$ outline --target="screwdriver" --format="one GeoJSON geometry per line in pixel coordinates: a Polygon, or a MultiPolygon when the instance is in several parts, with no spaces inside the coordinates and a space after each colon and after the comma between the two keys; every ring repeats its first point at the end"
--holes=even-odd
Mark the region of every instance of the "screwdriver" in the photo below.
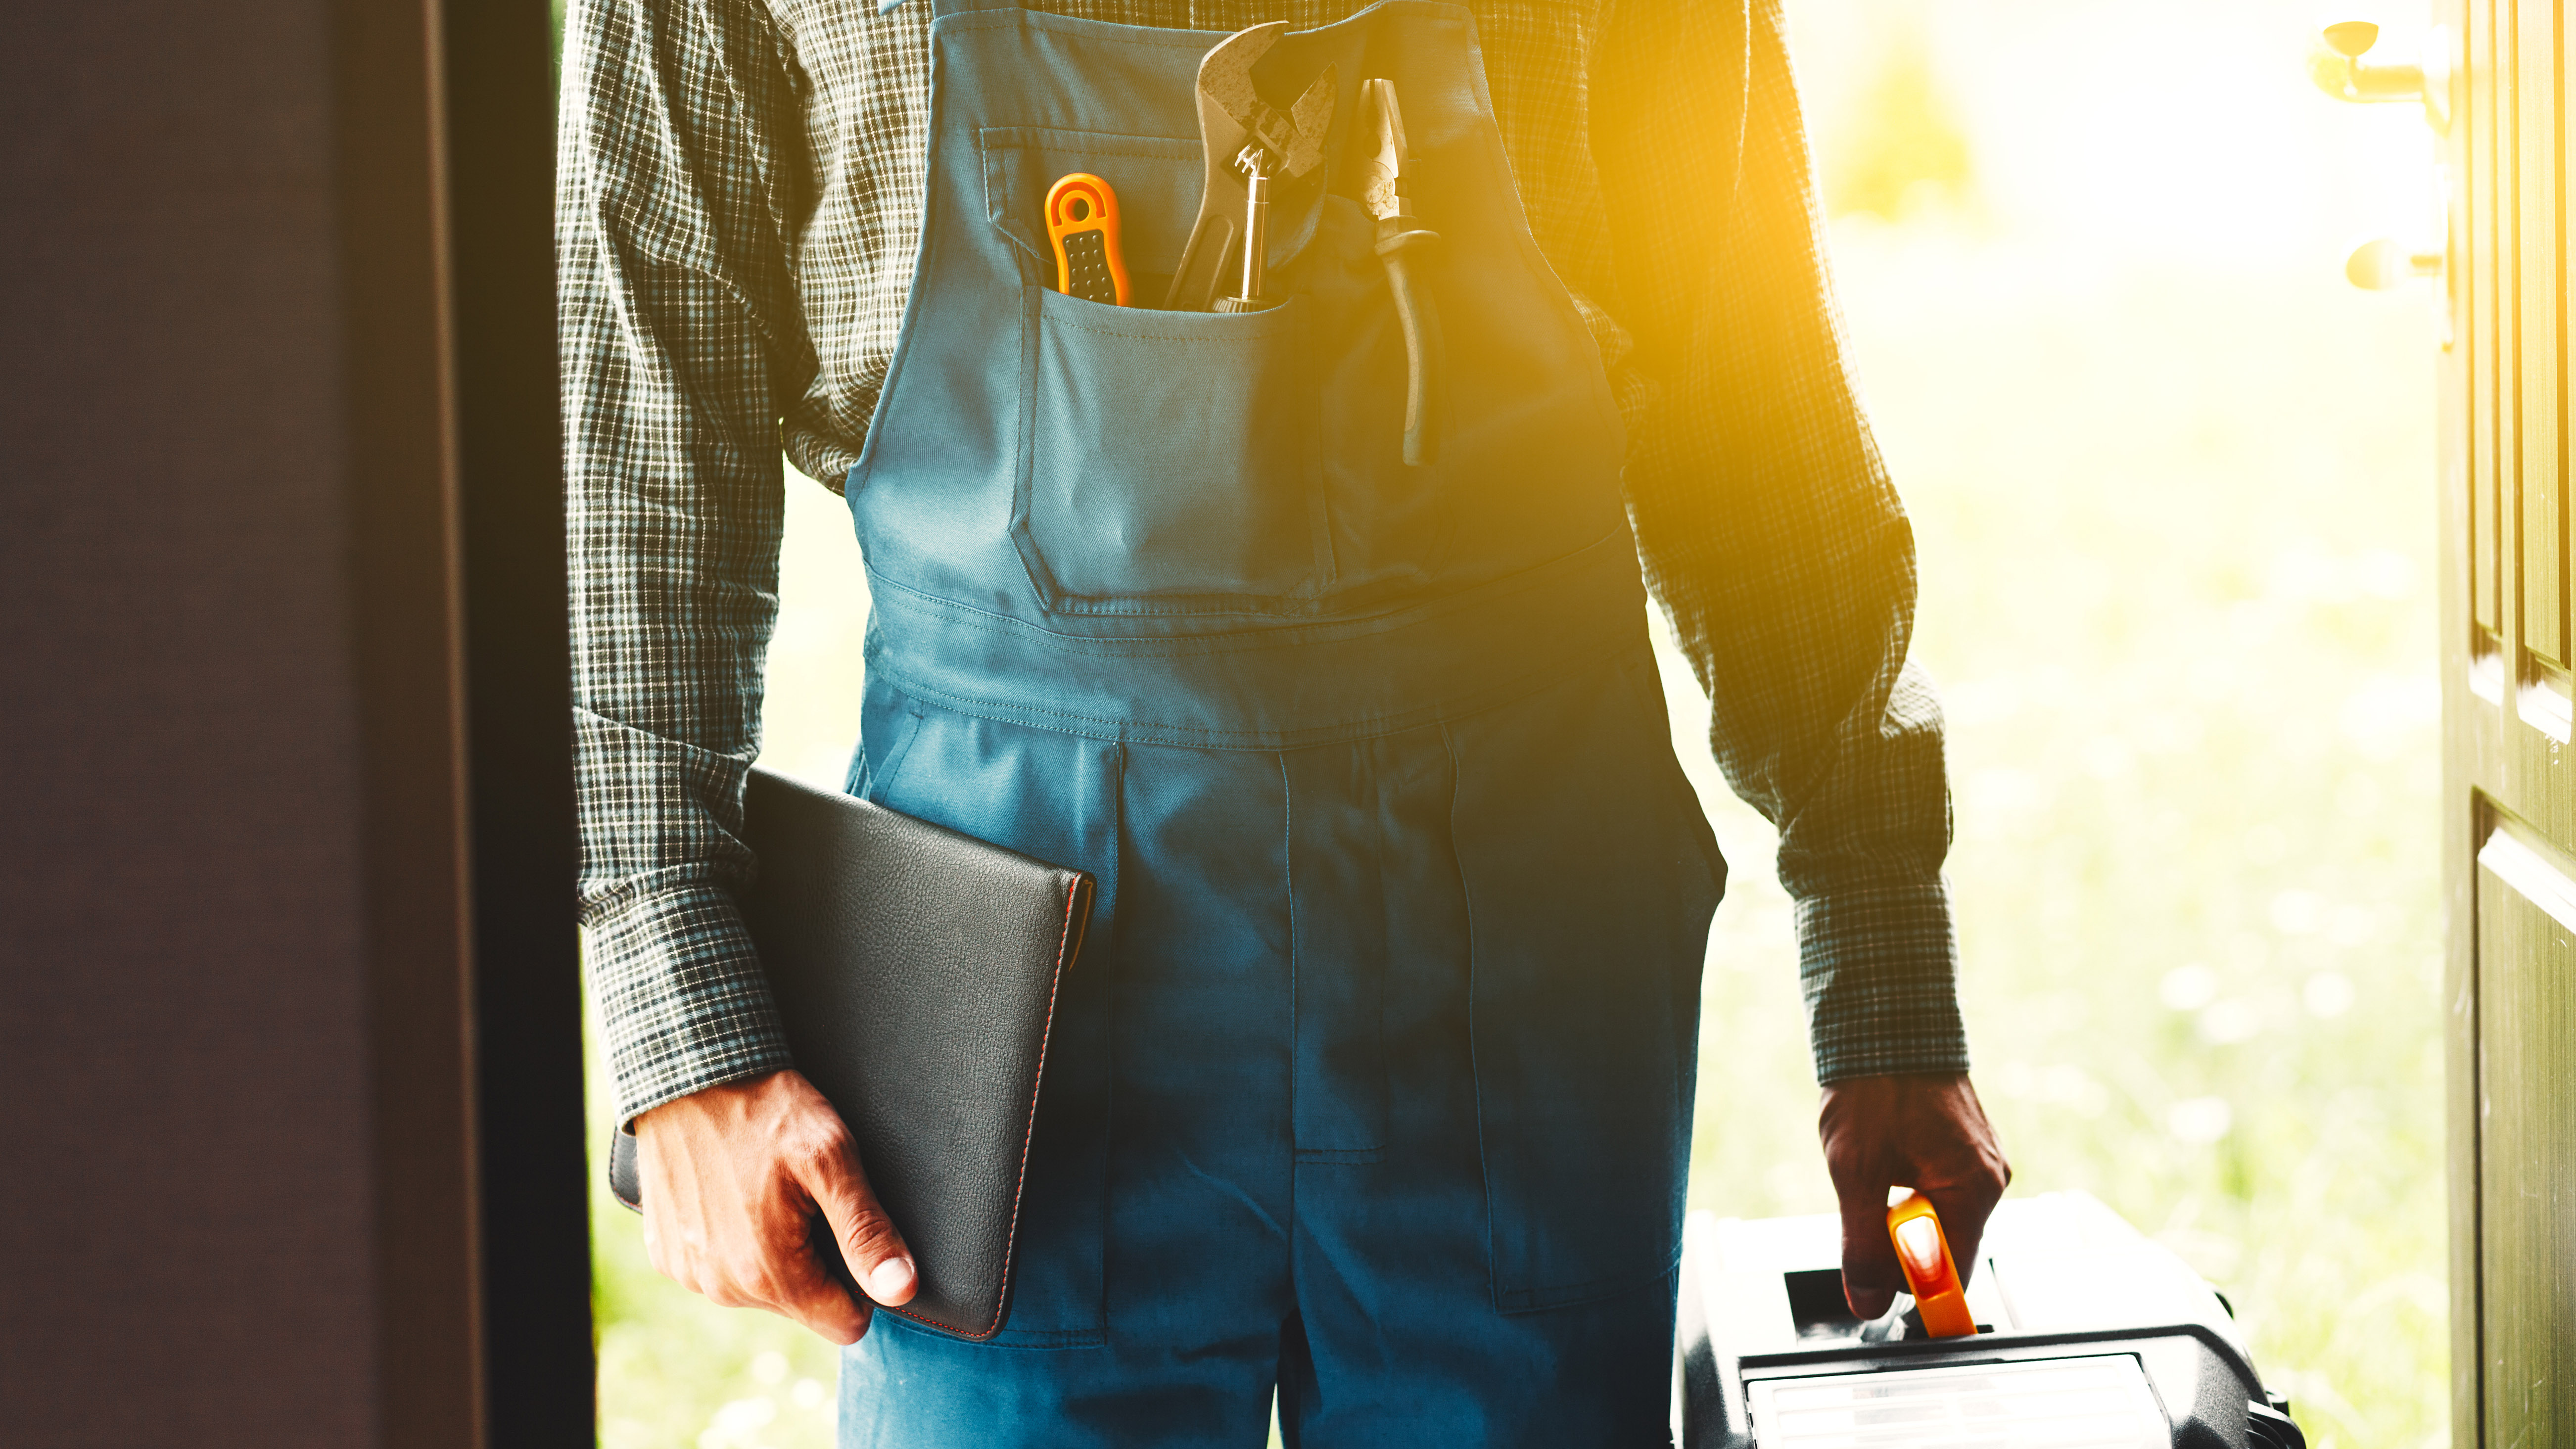
{"type": "Polygon", "coordinates": [[[1246,221],[1242,266],[1242,288],[1241,295],[1219,299],[1211,310],[1228,314],[1263,310],[1270,305],[1262,296],[1266,281],[1267,236],[1271,181],[1266,152],[1259,143],[1246,144],[1235,160],[1235,166],[1245,174],[1247,191],[1246,221]]]}

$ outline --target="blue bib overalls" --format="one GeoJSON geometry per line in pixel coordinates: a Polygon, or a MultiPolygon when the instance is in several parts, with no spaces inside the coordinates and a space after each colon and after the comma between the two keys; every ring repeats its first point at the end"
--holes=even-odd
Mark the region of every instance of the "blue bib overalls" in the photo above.
{"type": "Polygon", "coordinates": [[[1333,63],[1340,87],[1324,173],[1340,176],[1363,78],[1395,81],[1412,149],[1416,210],[1446,241],[1436,283],[1450,366],[1438,464],[1402,463],[1405,356],[1369,218],[1340,190],[1285,188],[1270,229],[1272,310],[1238,315],[1111,307],[1055,293],[1042,204],[1054,178],[1090,171],[1117,188],[1137,301],[1160,301],[1202,184],[1194,72],[1218,34],[1125,26],[939,0],[922,243],[902,335],[848,495],[872,580],[866,703],[852,788],[888,805],[1099,876],[1092,944],[1065,983],[1032,1145],[1010,1325],[989,1343],[957,1342],[886,1315],[844,1361],[844,1445],[1259,1445],[1274,1384],[1292,1444],[1661,1443],[1703,951],[1724,868],[1671,750],[1618,479],[1623,436],[1595,344],[1531,237],[1506,163],[1468,11],[1431,0],[1394,0],[1280,43],[1255,76],[1285,99],[1333,63]]]}

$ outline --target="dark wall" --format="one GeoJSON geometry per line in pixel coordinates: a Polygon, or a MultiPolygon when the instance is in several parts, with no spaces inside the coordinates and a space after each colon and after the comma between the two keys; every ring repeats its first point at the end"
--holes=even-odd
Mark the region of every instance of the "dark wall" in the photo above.
{"type": "Polygon", "coordinates": [[[362,1443],[373,1437],[370,1197],[357,700],[353,691],[343,417],[328,35],[321,6],[110,3],[21,10],[0,53],[0,275],[5,481],[0,481],[0,752],[17,784],[0,883],[0,1054],[9,1209],[0,1215],[0,1419],[21,1444],[362,1443]]]}
{"type": "MultiPolygon", "coordinates": [[[[589,1390],[576,1142],[526,1133],[496,1148],[475,1138],[478,1034],[512,1044],[484,1066],[486,1107],[529,1080],[577,1089],[561,761],[559,508],[551,490],[551,368],[544,356],[544,6],[449,5],[447,39],[508,129],[459,132],[440,118],[422,0],[104,0],[17,9],[0,52],[0,695],[0,1364],[0,1438],[14,1446],[452,1444],[536,1441],[485,1432],[485,1408],[514,1398],[554,1431],[587,1429],[589,1390]],[[442,214],[433,140],[443,126],[458,166],[504,151],[442,214]],[[486,1199],[537,1204],[485,1219],[479,1236],[521,1259],[492,1285],[477,1249],[478,1165],[486,1199]],[[475,653],[470,621],[504,605],[527,644],[475,653]],[[493,1321],[546,1383],[488,1360],[493,1321]],[[524,19],[526,60],[481,45],[524,19]],[[513,885],[478,903],[477,863],[513,885]],[[478,527],[512,548],[469,548],[478,527]]],[[[578,1100],[542,1103],[533,1121],[577,1125],[578,1100]]]]}

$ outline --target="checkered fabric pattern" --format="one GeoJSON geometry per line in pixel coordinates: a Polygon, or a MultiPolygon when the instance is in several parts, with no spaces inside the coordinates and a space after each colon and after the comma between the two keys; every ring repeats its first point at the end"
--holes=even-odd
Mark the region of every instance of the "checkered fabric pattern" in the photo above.
{"type": "MultiPolygon", "coordinates": [[[[584,922],[623,1118],[706,1086],[787,1066],[789,1057],[732,897],[755,867],[739,836],[745,772],[757,752],[763,656],[773,624],[783,507],[781,459],[833,487],[856,460],[899,329],[923,207],[929,61],[927,0],[881,15],[868,0],[571,0],[566,24],[558,220],[572,534],[584,922]]],[[[1778,0],[1465,0],[1477,16],[1497,118],[1538,241],[1598,339],[1631,429],[1625,487],[1649,582],[1715,705],[1711,744],[1734,789],[1782,827],[1779,872],[1796,901],[1818,1078],[1965,1068],[1949,910],[1940,870],[1951,833],[1938,700],[1907,660],[1916,587],[1912,533],[1873,443],[1845,359],[1778,0]]],[[[1273,18],[1311,27],[1360,8],[1360,0],[1045,0],[1041,8],[1117,21],[1227,32],[1273,18]]]]}

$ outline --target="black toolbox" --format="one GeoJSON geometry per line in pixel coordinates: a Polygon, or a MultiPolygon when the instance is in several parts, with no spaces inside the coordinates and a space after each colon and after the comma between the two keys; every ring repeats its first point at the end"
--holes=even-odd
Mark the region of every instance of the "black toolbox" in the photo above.
{"type": "Polygon", "coordinates": [[[2006,1201],[1991,1220],[1966,1297],[1981,1331],[1947,1340],[1922,1337],[1919,1321],[1863,1326],[1841,1299],[1839,1219],[1829,1216],[1742,1221],[1694,1213],[1687,1226],[1679,1299],[1674,1432],[1681,1449],[2257,1449],[2306,1449],[2285,1399],[2266,1392],[2223,1299],[2181,1260],[2085,1193],[2060,1193],[2006,1201]]]}

